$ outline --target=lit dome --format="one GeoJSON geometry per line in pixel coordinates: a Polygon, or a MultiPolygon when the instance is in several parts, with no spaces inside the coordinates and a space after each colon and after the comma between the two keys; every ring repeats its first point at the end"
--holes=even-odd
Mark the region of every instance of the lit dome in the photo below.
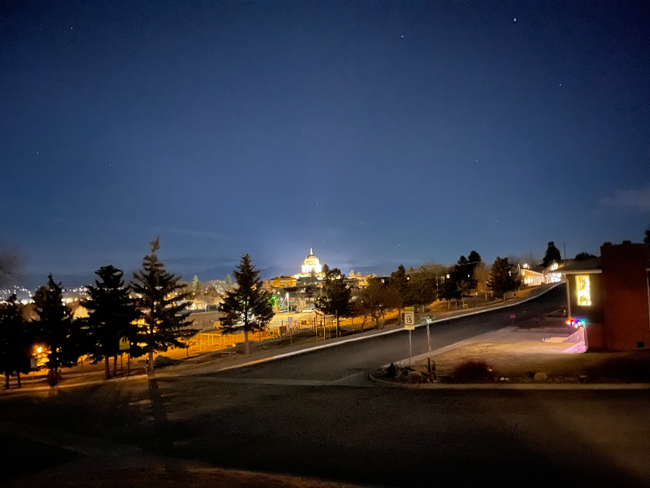
{"type": "Polygon", "coordinates": [[[322,266],[321,266],[318,258],[313,254],[313,250],[311,248],[309,255],[305,258],[304,263],[302,266],[302,273],[306,275],[311,273],[312,271],[318,274],[322,272],[322,266]]]}

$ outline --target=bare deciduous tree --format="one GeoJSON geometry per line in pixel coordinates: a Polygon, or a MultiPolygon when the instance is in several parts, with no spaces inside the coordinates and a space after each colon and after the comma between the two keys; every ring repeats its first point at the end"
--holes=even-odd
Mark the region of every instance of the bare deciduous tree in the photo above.
{"type": "Polygon", "coordinates": [[[6,286],[12,283],[12,281],[16,278],[20,265],[18,254],[7,248],[0,248],[0,287],[6,286]]]}

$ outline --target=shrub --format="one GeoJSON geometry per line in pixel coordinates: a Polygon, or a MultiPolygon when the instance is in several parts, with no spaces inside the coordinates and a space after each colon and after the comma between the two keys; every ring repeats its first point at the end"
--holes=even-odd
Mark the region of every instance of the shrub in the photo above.
{"type": "Polygon", "coordinates": [[[498,376],[488,364],[482,361],[472,361],[470,360],[458,365],[453,371],[450,378],[453,383],[484,383],[495,382],[498,376]]]}

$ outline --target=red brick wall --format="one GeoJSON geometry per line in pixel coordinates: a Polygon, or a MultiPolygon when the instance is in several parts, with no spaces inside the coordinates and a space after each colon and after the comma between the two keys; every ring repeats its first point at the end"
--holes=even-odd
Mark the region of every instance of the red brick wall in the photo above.
{"type": "Polygon", "coordinates": [[[602,273],[601,278],[603,286],[605,322],[602,331],[602,336],[605,347],[608,351],[628,351],[640,349],[639,343],[643,343],[642,348],[646,349],[650,348],[650,312],[648,306],[648,284],[646,268],[646,247],[642,244],[625,243],[620,245],[602,245],[601,250],[602,273]]]}

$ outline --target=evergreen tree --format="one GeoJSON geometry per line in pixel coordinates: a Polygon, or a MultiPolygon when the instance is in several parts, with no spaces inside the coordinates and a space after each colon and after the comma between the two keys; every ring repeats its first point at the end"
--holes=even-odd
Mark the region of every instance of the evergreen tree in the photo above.
{"type": "MultiPolygon", "coordinates": [[[[100,278],[95,280],[95,284],[87,287],[90,298],[82,304],[90,312],[87,320],[88,328],[88,353],[93,360],[105,360],[105,374],[106,380],[110,378],[109,358],[114,356],[114,375],[116,371],[117,356],[123,352],[119,350],[119,342],[122,337],[127,337],[132,348],[137,348],[139,326],[133,322],[139,317],[134,302],[129,295],[129,287],[124,284],[122,271],[110,265],[100,268],[94,273],[100,278]]],[[[139,356],[138,351],[129,349],[129,355],[139,356]]]]}
{"type": "Polygon", "coordinates": [[[201,287],[201,283],[198,277],[198,276],[195,275],[192,281],[191,286],[192,292],[194,297],[195,297],[200,293],[201,287]]]}
{"type": "Polygon", "coordinates": [[[232,279],[230,275],[231,274],[227,274],[224,280],[226,286],[227,285],[228,287],[232,286],[232,279]]]}
{"type": "Polygon", "coordinates": [[[17,300],[15,293],[9,298],[5,304],[0,304],[0,373],[4,374],[6,379],[5,387],[9,389],[9,379],[11,375],[16,374],[18,387],[21,386],[20,373],[27,374],[31,369],[31,363],[32,349],[34,342],[34,338],[28,323],[24,318],[22,314],[21,307],[17,300]]]}
{"type": "Polygon", "coordinates": [[[468,282],[471,286],[470,290],[476,290],[479,286],[479,278],[481,275],[481,268],[485,266],[480,255],[474,250],[469,253],[468,259],[468,272],[471,276],[471,280],[468,282]]]}
{"type": "Polygon", "coordinates": [[[449,278],[445,278],[443,285],[439,287],[438,294],[440,298],[447,300],[450,306],[451,300],[456,300],[460,299],[462,295],[462,291],[454,274],[453,271],[449,273],[449,278]]]}
{"type": "Polygon", "coordinates": [[[185,341],[192,337],[197,331],[189,327],[193,322],[189,317],[189,299],[191,295],[180,282],[180,278],[168,272],[157,256],[157,252],[160,247],[158,238],[150,243],[152,252],[143,259],[142,269],[134,274],[134,280],[131,286],[133,290],[138,296],[136,303],[137,307],[141,314],[143,323],[140,338],[145,345],[145,350],[148,355],[148,371],[153,372],[153,352],[164,351],[171,347],[184,348],[188,347],[185,341]]]}
{"type": "MultiPolygon", "coordinates": [[[[474,271],[479,262],[472,262],[462,255],[451,273],[451,280],[455,282],[457,287],[460,289],[461,296],[464,294],[468,294],[477,287],[477,282],[474,276],[474,271]]],[[[470,255],[474,258],[478,257],[480,263],[480,256],[475,251],[471,251],[475,256],[470,255]]]]}
{"type": "Polygon", "coordinates": [[[490,271],[490,277],[488,281],[488,287],[493,290],[496,297],[503,297],[505,302],[505,293],[512,291],[516,291],[521,285],[521,281],[519,271],[517,266],[508,262],[508,258],[502,258],[497,257],[490,271]]]}
{"type": "Polygon", "coordinates": [[[586,252],[581,252],[575,256],[574,261],[584,261],[597,258],[596,256],[586,252]]]}
{"type": "Polygon", "coordinates": [[[650,247],[650,225],[645,231],[645,236],[643,241],[646,245],[650,247]]]}
{"type": "Polygon", "coordinates": [[[561,263],[561,254],[559,250],[555,245],[552,240],[548,245],[543,261],[543,265],[545,268],[549,266],[553,263],[561,263]]]}
{"type": "Polygon", "coordinates": [[[475,266],[479,264],[482,260],[481,256],[474,250],[469,254],[468,258],[468,262],[469,264],[473,264],[475,266]]]}
{"type": "Polygon", "coordinates": [[[249,255],[245,254],[241,259],[240,263],[233,272],[238,286],[233,290],[227,291],[226,296],[219,306],[219,311],[225,314],[221,321],[224,332],[231,332],[240,327],[244,328],[245,346],[245,354],[249,354],[248,334],[253,332],[264,330],[274,315],[271,294],[262,288],[262,281],[259,277],[259,270],[256,270],[249,255]]]}
{"type": "Polygon", "coordinates": [[[350,315],[351,311],[350,306],[351,290],[345,282],[345,278],[339,269],[335,268],[331,269],[325,266],[322,269],[326,272],[323,288],[322,296],[316,300],[315,305],[318,310],[325,314],[336,316],[336,328],[337,336],[340,336],[340,318],[350,315]]]}
{"type": "Polygon", "coordinates": [[[399,301],[398,306],[400,310],[398,316],[399,324],[402,324],[402,318],[401,309],[405,306],[411,305],[410,300],[410,288],[409,277],[407,274],[404,266],[400,264],[397,270],[391,274],[389,286],[398,293],[399,301]]]}
{"type": "Polygon", "coordinates": [[[79,321],[73,320],[72,311],[63,303],[61,283],[56,283],[50,273],[48,280],[48,285],[40,287],[34,295],[35,309],[38,319],[34,322],[37,332],[38,339],[43,341],[49,348],[48,358],[46,366],[49,370],[48,379],[51,385],[56,384],[59,378],[61,368],[76,365],[78,359],[83,353],[83,337],[79,321]]]}

